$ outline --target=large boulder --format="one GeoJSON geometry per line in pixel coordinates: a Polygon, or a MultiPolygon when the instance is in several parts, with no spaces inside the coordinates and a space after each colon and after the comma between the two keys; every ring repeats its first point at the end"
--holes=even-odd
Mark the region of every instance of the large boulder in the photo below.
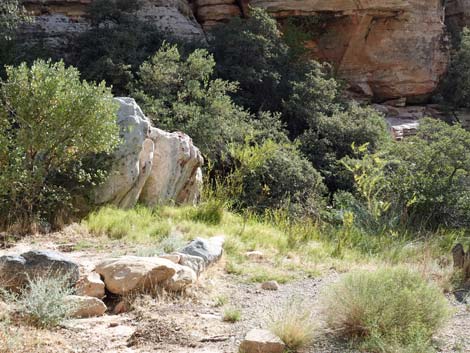
{"type": "Polygon", "coordinates": [[[137,292],[153,291],[157,288],[164,282],[171,279],[180,270],[180,266],[169,260],[157,257],[147,257],[125,256],[118,258],[105,259],[96,266],[95,271],[102,276],[107,290],[114,294],[123,295],[130,293],[137,292]]]}
{"type": "Polygon", "coordinates": [[[202,184],[202,176],[201,167],[203,163],[203,158],[198,148],[194,146],[190,137],[180,132],[169,133],[153,127],[133,98],[115,98],[120,105],[117,121],[121,130],[122,142],[113,154],[113,165],[109,178],[95,192],[95,203],[100,204],[110,203],[122,208],[131,208],[138,202],[152,206],[170,201],[180,204],[197,202],[202,184]]]}
{"type": "Polygon", "coordinates": [[[17,290],[27,285],[29,280],[34,280],[35,278],[52,276],[65,277],[73,284],[77,282],[79,278],[79,265],[59,253],[51,251],[46,251],[36,250],[24,253],[20,255],[8,255],[0,257],[0,287],[17,290]]]}

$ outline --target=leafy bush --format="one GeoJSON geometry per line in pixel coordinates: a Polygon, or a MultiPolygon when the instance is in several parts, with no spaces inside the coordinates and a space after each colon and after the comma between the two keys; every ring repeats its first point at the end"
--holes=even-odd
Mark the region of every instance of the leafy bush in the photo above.
{"type": "Polygon", "coordinates": [[[7,300],[13,303],[17,312],[29,322],[39,327],[53,327],[60,324],[72,314],[75,308],[71,302],[66,300],[67,296],[73,294],[73,288],[71,288],[69,278],[65,277],[52,276],[29,279],[27,287],[19,294],[3,293],[7,300]]]}
{"type": "Polygon", "coordinates": [[[211,32],[210,39],[210,51],[214,54],[217,64],[216,70],[219,76],[226,80],[240,82],[240,90],[234,98],[238,103],[254,112],[261,110],[279,111],[285,81],[284,76],[286,71],[289,67],[289,49],[283,40],[276,21],[264,10],[256,8],[252,8],[248,19],[234,18],[228,22],[215,27],[211,32]]]}
{"type": "Polygon", "coordinates": [[[459,49],[457,51],[453,56],[446,76],[441,85],[441,94],[444,103],[452,105],[455,107],[463,107],[470,108],[470,29],[464,28],[461,34],[459,49]]]}
{"type": "Polygon", "coordinates": [[[432,336],[449,316],[450,312],[449,306],[445,298],[436,287],[427,283],[417,274],[405,269],[397,268],[386,268],[371,272],[356,272],[345,275],[339,282],[330,286],[324,294],[323,302],[327,325],[337,334],[354,342],[362,349],[373,352],[401,352],[426,353],[432,351],[431,342],[432,336]]]}
{"type": "Polygon", "coordinates": [[[237,87],[235,83],[213,78],[213,72],[215,64],[213,57],[205,50],[197,49],[185,59],[181,56],[179,49],[174,45],[164,44],[152,58],[140,67],[133,91],[145,111],[157,126],[169,130],[179,130],[189,134],[202,152],[212,160],[217,160],[229,141],[243,141],[243,137],[252,130],[248,122],[249,115],[239,107],[234,104],[227,93],[235,91],[237,87]]]}
{"type": "Polygon", "coordinates": [[[359,193],[358,198],[364,210],[376,219],[383,218],[387,220],[395,219],[395,222],[403,226],[434,228],[441,226],[464,227],[469,225],[470,213],[470,156],[468,152],[470,148],[470,133],[458,125],[451,126],[441,121],[430,119],[423,119],[418,134],[403,141],[390,144],[382,151],[367,156],[361,161],[350,160],[346,162],[354,174],[359,193]]]}
{"type": "Polygon", "coordinates": [[[66,68],[62,62],[53,64],[39,60],[30,68],[25,64],[7,68],[8,79],[0,83],[0,210],[2,227],[15,224],[28,231],[32,224],[43,221],[55,223],[60,213],[70,209],[72,196],[83,195],[88,188],[103,177],[103,170],[89,161],[90,156],[111,151],[118,142],[118,127],[115,121],[117,107],[108,88],[104,84],[96,85],[80,81],[78,71],[73,68],[66,68]]]}
{"type": "Polygon", "coordinates": [[[237,199],[240,207],[252,208],[258,211],[262,211],[268,208],[279,208],[289,205],[291,211],[297,211],[302,214],[307,214],[318,217],[322,203],[322,195],[325,191],[321,176],[299,152],[293,144],[279,144],[267,139],[263,144],[247,144],[233,147],[231,152],[233,157],[238,164],[234,177],[238,179],[239,189],[232,197],[237,199]]]}
{"type": "Polygon", "coordinates": [[[316,328],[316,323],[310,306],[307,305],[301,300],[294,298],[270,314],[269,321],[270,330],[282,340],[290,350],[295,351],[309,345],[313,341],[316,328]]]}
{"type": "Polygon", "coordinates": [[[85,79],[99,82],[103,80],[113,87],[113,92],[118,95],[125,95],[129,93],[128,86],[134,78],[139,66],[161,46],[164,37],[156,26],[138,19],[136,12],[141,6],[141,1],[111,0],[98,0],[89,5],[87,11],[92,24],[92,28],[72,40],[68,52],[72,55],[68,55],[67,60],[79,69],[85,79]]]}
{"type": "Polygon", "coordinates": [[[387,129],[385,121],[381,115],[371,108],[364,108],[353,104],[344,109],[336,107],[330,116],[321,114],[315,118],[309,119],[309,129],[299,138],[301,142],[301,149],[312,163],[315,168],[321,172],[330,191],[343,190],[353,190],[354,181],[350,173],[345,169],[340,160],[345,157],[354,155],[353,144],[358,145],[367,144],[367,149],[372,152],[376,151],[379,147],[384,147],[391,139],[387,129]]]}

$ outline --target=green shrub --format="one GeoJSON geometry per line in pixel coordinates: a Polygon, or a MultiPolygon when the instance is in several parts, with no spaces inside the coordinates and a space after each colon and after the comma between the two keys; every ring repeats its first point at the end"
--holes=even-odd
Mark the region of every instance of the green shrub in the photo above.
{"type": "Polygon", "coordinates": [[[261,145],[248,143],[241,146],[233,146],[232,151],[232,156],[238,164],[238,168],[235,172],[235,176],[240,184],[240,190],[232,196],[238,200],[239,207],[252,209],[261,212],[269,208],[279,208],[288,206],[290,211],[297,211],[302,214],[308,214],[312,216],[318,216],[321,210],[322,202],[322,195],[325,191],[321,176],[301,154],[293,144],[278,144],[268,139],[261,145]]]}
{"type": "Polygon", "coordinates": [[[438,288],[426,282],[417,274],[403,268],[385,268],[372,272],[361,271],[347,274],[337,283],[330,286],[323,295],[324,310],[328,327],[340,336],[352,341],[364,350],[372,352],[397,352],[424,353],[432,351],[431,339],[436,330],[444,324],[450,313],[449,306],[445,298],[438,288]]]}
{"type": "Polygon", "coordinates": [[[141,1],[113,0],[99,0],[93,2],[86,8],[92,27],[87,31],[72,39],[70,46],[67,50],[69,54],[67,58],[68,62],[77,67],[85,79],[100,82],[104,80],[113,87],[113,92],[117,95],[129,95],[128,86],[133,80],[140,65],[161,46],[164,36],[154,24],[140,20],[135,13],[141,6],[141,1]]]}
{"type": "Polygon", "coordinates": [[[470,148],[470,133],[458,125],[451,126],[441,121],[430,119],[422,119],[418,134],[403,141],[390,144],[383,150],[375,154],[367,155],[360,161],[350,160],[345,162],[354,174],[358,191],[358,205],[362,205],[363,214],[368,214],[376,220],[380,219],[406,227],[421,228],[436,228],[440,226],[457,227],[465,227],[469,225],[470,213],[470,156],[468,152],[470,148]]]}
{"type": "Polygon", "coordinates": [[[19,294],[3,293],[7,300],[14,304],[15,310],[26,320],[36,326],[41,327],[53,327],[60,324],[72,314],[75,308],[71,302],[66,300],[67,296],[73,294],[73,288],[71,288],[69,278],[63,277],[52,276],[29,279],[27,287],[19,294]]]}
{"type": "Polygon", "coordinates": [[[217,64],[217,74],[225,80],[240,82],[240,90],[234,97],[236,102],[253,112],[263,110],[278,111],[287,87],[282,87],[286,84],[285,73],[291,66],[289,62],[289,49],[283,40],[276,21],[264,10],[257,8],[252,8],[248,19],[234,18],[228,22],[215,27],[211,32],[210,39],[210,51],[214,54],[217,64]]]}
{"type": "Polygon", "coordinates": [[[29,19],[26,15],[25,11],[21,4],[21,1],[17,0],[3,0],[0,4],[0,39],[9,39],[19,23],[29,19]]]}
{"type": "Polygon", "coordinates": [[[251,128],[248,122],[249,115],[233,103],[228,93],[236,91],[236,84],[231,82],[213,78],[213,72],[215,64],[213,57],[205,50],[197,49],[185,59],[181,56],[179,49],[175,46],[164,44],[157,53],[140,67],[137,80],[134,85],[133,91],[135,96],[142,105],[143,109],[156,125],[167,130],[179,130],[189,134],[202,152],[212,160],[217,160],[229,141],[234,140],[243,141],[244,134],[250,134],[251,128]]]}
{"type": "Polygon", "coordinates": [[[2,226],[16,224],[26,230],[33,224],[43,221],[55,224],[59,215],[70,209],[72,196],[82,195],[95,183],[104,177],[101,166],[92,163],[90,156],[110,152],[118,142],[118,128],[116,121],[117,106],[109,90],[103,83],[96,85],[80,81],[78,71],[72,67],[66,68],[62,62],[53,64],[39,60],[30,68],[25,64],[16,67],[7,67],[7,80],[0,82],[0,210],[2,226]]]}
{"type": "Polygon", "coordinates": [[[387,144],[391,139],[386,127],[385,121],[381,115],[371,108],[364,108],[354,104],[344,109],[338,107],[329,115],[322,115],[309,119],[309,129],[300,137],[301,149],[316,169],[321,172],[330,191],[345,190],[354,190],[354,181],[351,174],[340,161],[343,157],[354,156],[353,144],[358,145],[367,144],[368,150],[372,152],[387,144]]]}

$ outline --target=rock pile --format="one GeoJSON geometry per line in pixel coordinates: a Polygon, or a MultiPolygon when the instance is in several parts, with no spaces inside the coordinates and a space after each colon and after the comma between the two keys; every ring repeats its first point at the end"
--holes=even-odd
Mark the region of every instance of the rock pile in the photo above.
{"type": "MultiPolygon", "coordinates": [[[[100,316],[106,312],[107,308],[102,299],[109,293],[113,295],[124,296],[129,294],[154,293],[159,290],[164,290],[174,292],[181,292],[195,283],[202,272],[209,266],[219,260],[223,252],[224,237],[214,237],[209,239],[197,238],[174,254],[167,254],[157,257],[148,257],[126,256],[104,259],[97,264],[92,272],[85,274],[79,279],[79,265],[58,253],[50,251],[32,251],[20,255],[4,256],[0,257],[0,287],[13,290],[19,290],[28,285],[28,280],[48,276],[67,276],[76,290],[76,295],[67,296],[66,301],[74,307],[73,317],[81,318],[85,317],[100,316]]],[[[126,310],[117,310],[121,312],[126,310]]]]}

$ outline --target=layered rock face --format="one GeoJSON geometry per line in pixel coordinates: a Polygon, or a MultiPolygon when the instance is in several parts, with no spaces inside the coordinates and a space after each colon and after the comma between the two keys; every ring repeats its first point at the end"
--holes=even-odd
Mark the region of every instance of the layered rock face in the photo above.
{"type": "Polygon", "coordinates": [[[281,1],[251,0],[250,5],[264,8],[278,18],[319,14],[329,14],[318,37],[312,39],[310,44],[313,56],[318,59],[332,62],[340,75],[351,83],[352,88],[365,95],[373,96],[379,100],[403,97],[419,99],[428,95],[434,91],[447,66],[448,58],[445,36],[444,20],[444,7],[441,0],[378,0],[356,1],[345,0],[281,1]]]}
{"type": "MultiPolygon", "coordinates": [[[[24,0],[24,6],[35,16],[35,20],[34,24],[26,26],[25,31],[32,37],[41,38],[53,45],[57,47],[61,47],[67,43],[68,38],[72,35],[83,32],[89,28],[89,24],[87,20],[87,7],[95,0],[24,0]]],[[[143,7],[138,11],[138,16],[154,24],[163,31],[180,38],[189,39],[199,39],[204,38],[204,33],[201,27],[194,17],[192,6],[185,0],[142,0],[143,7]]]]}
{"type": "MultiPolygon", "coordinates": [[[[447,6],[449,15],[448,22],[465,23],[469,17],[470,0],[450,0],[447,5],[441,0],[287,0],[144,0],[144,6],[139,13],[140,17],[159,26],[162,30],[180,37],[204,39],[203,26],[206,30],[215,24],[226,21],[234,16],[249,15],[248,5],[266,9],[282,23],[288,17],[319,15],[324,21],[319,32],[312,35],[309,47],[314,58],[333,63],[341,77],[350,82],[352,90],[380,101],[394,98],[405,97],[412,103],[428,97],[435,89],[448,64],[448,44],[446,40],[444,20],[447,6]]],[[[33,33],[40,34],[60,45],[66,40],[68,34],[84,31],[88,26],[85,16],[87,7],[94,0],[26,0],[25,5],[37,15],[37,22],[28,30],[33,33]]]]}
{"type": "Polygon", "coordinates": [[[113,167],[111,173],[106,182],[95,191],[95,203],[100,204],[110,203],[122,208],[131,208],[138,202],[151,206],[171,201],[178,204],[187,203],[196,203],[199,198],[199,193],[202,182],[202,174],[201,167],[203,163],[203,159],[198,148],[194,146],[190,137],[180,132],[169,133],[151,126],[150,122],[144,115],[140,108],[132,98],[116,98],[120,105],[117,121],[120,127],[122,142],[113,155],[113,167]]]}

